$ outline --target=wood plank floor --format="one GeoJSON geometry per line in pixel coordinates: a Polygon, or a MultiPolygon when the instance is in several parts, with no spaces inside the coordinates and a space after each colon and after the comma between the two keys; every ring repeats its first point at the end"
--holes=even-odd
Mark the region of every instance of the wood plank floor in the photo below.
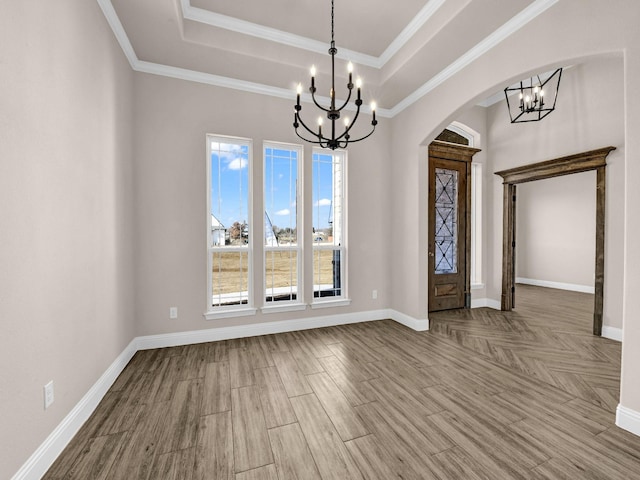
{"type": "Polygon", "coordinates": [[[390,320],[138,352],[91,417],[46,474],[45,479],[231,479],[235,480],[334,479],[627,479],[640,478],[640,439],[614,426],[614,413],[619,381],[620,344],[590,335],[591,296],[518,286],[517,310],[509,314],[487,309],[446,312],[431,315],[432,331],[417,333],[390,320]]]}
{"type": "Polygon", "coordinates": [[[518,284],[516,291],[516,310],[502,313],[489,309],[462,310],[431,314],[432,332],[453,340],[459,344],[514,370],[539,379],[563,390],[572,395],[599,406],[611,412],[615,412],[619,397],[621,343],[592,336],[593,295],[589,294],[518,284]]]}

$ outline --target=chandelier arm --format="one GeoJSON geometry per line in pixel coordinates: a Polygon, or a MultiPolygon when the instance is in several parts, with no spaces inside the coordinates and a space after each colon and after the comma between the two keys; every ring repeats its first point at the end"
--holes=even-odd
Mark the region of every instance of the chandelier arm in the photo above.
{"type": "MultiPolygon", "coordinates": [[[[296,118],[304,128],[308,132],[315,137],[321,140],[325,137],[319,135],[308,127],[301,118],[299,114],[297,112],[296,114],[296,118]]],[[[297,133],[297,128],[296,131],[297,133]]]]}
{"type": "Polygon", "coordinates": [[[370,133],[365,136],[359,138],[354,140],[355,139],[349,139],[349,142],[353,143],[358,142],[364,140],[373,134],[375,130],[375,125],[374,125],[370,133]]]}
{"type": "Polygon", "coordinates": [[[340,108],[336,109],[336,111],[342,111],[348,104],[350,100],[352,93],[352,89],[349,89],[349,93],[347,98],[343,104],[340,108]]]}
{"type": "Polygon", "coordinates": [[[360,105],[357,105],[357,108],[356,113],[353,119],[343,133],[343,134],[338,137],[337,140],[339,140],[346,136],[349,132],[355,123],[359,115],[360,111],[360,105]]]}
{"type": "Polygon", "coordinates": [[[330,122],[330,136],[323,135],[322,126],[322,115],[320,118],[317,133],[306,125],[299,112],[302,108],[300,101],[301,86],[299,86],[293,124],[297,137],[306,142],[333,150],[346,148],[348,144],[366,139],[374,133],[377,123],[375,116],[375,111],[373,111],[372,128],[368,134],[355,140],[348,135],[359,117],[362,103],[360,87],[357,91],[358,95],[355,102],[356,108],[355,115],[352,121],[346,123],[342,134],[336,137],[336,122],[341,118],[341,113],[349,104],[353,95],[352,70],[353,66],[349,61],[349,79],[347,84],[348,92],[347,99],[336,109],[335,70],[335,57],[338,51],[335,45],[334,30],[334,0],[331,0],[331,39],[329,53],[331,60],[331,79],[330,104],[327,108],[320,104],[319,99],[314,95],[317,91],[315,84],[315,66],[311,70],[311,84],[309,90],[313,104],[321,111],[325,113],[330,122]],[[313,139],[306,138],[307,132],[313,139]],[[303,130],[299,131],[301,125],[303,130]]]}
{"type": "Polygon", "coordinates": [[[320,109],[327,113],[331,110],[326,108],[325,108],[319,104],[315,97],[315,93],[313,90],[311,93],[311,97],[315,105],[320,109]]]}
{"type": "Polygon", "coordinates": [[[303,140],[309,143],[322,145],[321,144],[321,142],[316,140],[310,140],[304,137],[299,133],[297,129],[295,129],[295,132],[298,137],[303,140]]]}

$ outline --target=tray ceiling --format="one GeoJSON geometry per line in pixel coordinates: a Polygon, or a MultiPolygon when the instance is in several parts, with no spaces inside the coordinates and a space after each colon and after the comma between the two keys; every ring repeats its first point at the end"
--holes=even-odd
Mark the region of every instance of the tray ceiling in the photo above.
{"type": "MultiPolygon", "coordinates": [[[[330,40],[330,0],[153,0],[97,0],[135,70],[158,74],[294,99],[294,89],[298,82],[307,85],[309,81],[309,66],[316,65],[318,72],[316,84],[320,90],[330,82],[330,57],[327,52],[330,40]]],[[[362,77],[364,98],[376,98],[382,116],[393,116],[448,76],[463,67],[554,4],[559,0],[397,0],[393,2],[373,2],[369,0],[335,0],[335,38],[338,51],[336,66],[337,93],[340,98],[340,83],[346,80],[346,64],[350,59],[356,65],[355,75],[362,77]]]]}

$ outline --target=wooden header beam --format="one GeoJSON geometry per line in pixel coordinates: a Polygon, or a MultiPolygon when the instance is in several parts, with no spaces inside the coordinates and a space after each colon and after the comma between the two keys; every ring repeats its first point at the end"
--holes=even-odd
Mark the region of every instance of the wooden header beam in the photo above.
{"type": "Polygon", "coordinates": [[[542,162],[522,166],[496,172],[494,173],[504,178],[504,184],[516,184],[556,177],[571,174],[589,171],[606,166],[606,157],[616,147],[611,146],[599,149],[542,162]]]}

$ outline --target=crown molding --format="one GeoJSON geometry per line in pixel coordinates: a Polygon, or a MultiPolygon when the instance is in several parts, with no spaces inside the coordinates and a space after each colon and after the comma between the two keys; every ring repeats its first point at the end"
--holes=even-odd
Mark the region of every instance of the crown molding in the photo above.
{"type": "MultiPolygon", "coordinates": [[[[114,34],[133,70],[141,72],[200,83],[286,99],[294,99],[294,92],[288,89],[191,70],[139,60],[110,0],[96,0],[103,12],[114,34]]],[[[382,118],[393,118],[418,100],[487,52],[558,2],[560,0],[535,0],[534,2],[421,86],[390,109],[378,108],[375,113],[382,118]]],[[[423,24],[445,0],[431,0],[420,13],[424,17],[423,24]],[[428,13],[423,11],[430,6],[428,13]]],[[[411,22],[399,36],[405,35],[407,39],[420,27],[411,22]]],[[[194,10],[201,10],[190,6],[189,0],[181,0],[183,7],[194,10]]],[[[304,94],[300,99],[306,103],[312,103],[310,95],[304,94]]],[[[360,110],[364,113],[372,113],[367,105],[360,110]]],[[[329,102],[328,97],[319,97],[320,101],[329,102]]],[[[270,29],[274,32],[287,33],[270,29]]],[[[202,10],[206,14],[213,13],[202,10]]],[[[326,46],[323,43],[323,53],[326,46]]],[[[387,50],[393,46],[394,41],[387,50]]]]}
{"type": "Polygon", "coordinates": [[[398,114],[451,77],[460,71],[517,31],[551,7],[556,4],[559,0],[537,0],[523,10],[469,50],[448,66],[437,74],[424,84],[397,104],[391,109],[392,117],[398,114]]]}
{"type": "Polygon", "coordinates": [[[139,61],[131,43],[117,14],[110,0],[97,0],[97,2],[103,12],[106,19],[123,51],[130,64],[132,69],[136,70],[136,65],[139,61]]]}
{"type": "MultiPolygon", "coordinates": [[[[135,65],[132,67],[135,71],[210,85],[264,95],[295,101],[295,91],[291,89],[286,89],[253,82],[246,81],[187,69],[138,60],[136,59],[135,65]]],[[[376,112],[376,116],[383,118],[391,118],[391,110],[377,107],[376,112]]],[[[301,101],[307,103],[314,104],[310,94],[301,94],[301,101]]],[[[316,100],[326,104],[330,104],[330,97],[316,96],[316,100]]],[[[360,109],[361,113],[371,114],[371,109],[369,105],[364,105],[360,109]]],[[[351,103],[344,109],[347,111],[356,111],[356,107],[351,103]]]]}
{"type": "MultiPolygon", "coordinates": [[[[190,0],[181,0],[182,13],[185,20],[189,20],[270,41],[320,54],[327,54],[327,43],[250,22],[191,6],[190,0]]],[[[347,60],[363,65],[380,69],[380,62],[378,57],[346,49],[340,48],[335,58],[347,60]]]]}
{"type": "MultiPolygon", "coordinates": [[[[182,15],[185,20],[189,20],[240,33],[262,39],[321,54],[327,54],[327,43],[257,24],[192,6],[189,0],[181,0],[182,15]]],[[[391,43],[379,57],[343,48],[339,49],[336,57],[344,60],[348,60],[358,64],[380,69],[394,56],[447,0],[430,0],[391,43]]]]}
{"type": "Polygon", "coordinates": [[[392,42],[378,58],[379,66],[378,68],[382,68],[418,31],[445,2],[447,0],[430,0],[392,42]]]}

